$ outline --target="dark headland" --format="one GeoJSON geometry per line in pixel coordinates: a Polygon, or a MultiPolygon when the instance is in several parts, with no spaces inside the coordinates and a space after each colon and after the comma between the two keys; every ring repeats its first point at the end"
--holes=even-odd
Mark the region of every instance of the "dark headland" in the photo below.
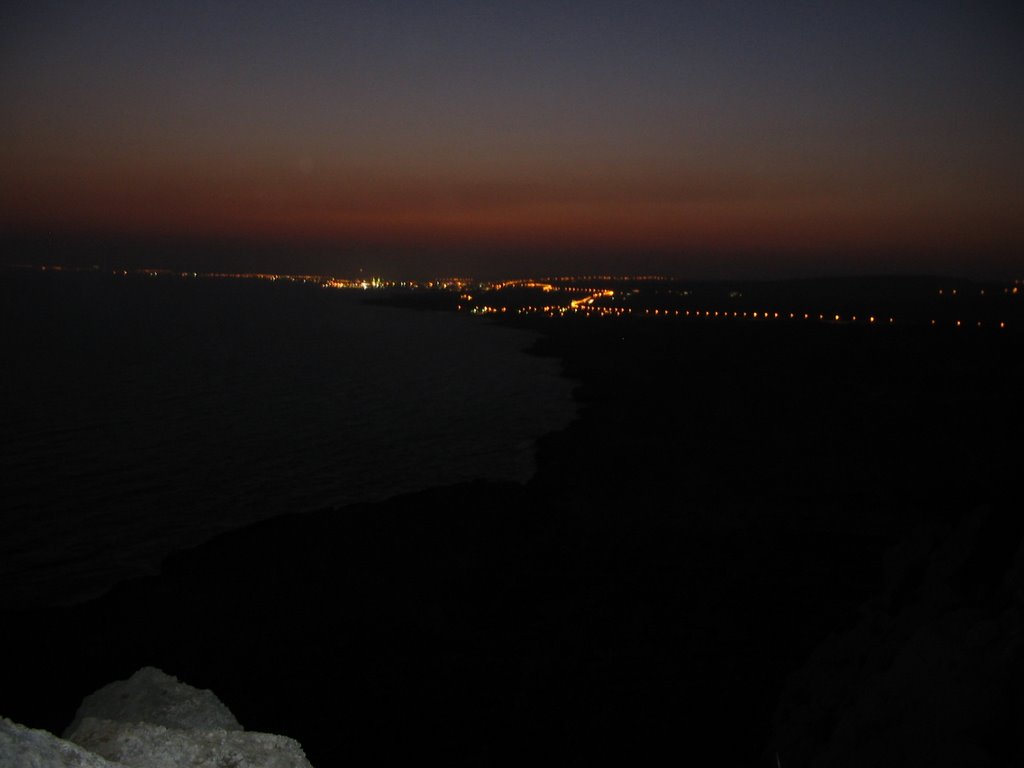
{"type": "MultiPolygon", "coordinates": [[[[0,686],[0,715],[60,733],[84,694],[149,664],[217,694],[248,728],[296,737],[315,766],[389,764],[424,758],[464,765],[702,762],[715,765],[1019,765],[1024,763],[1024,525],[1020,496],[1024,336],[981,305],[934,306],[935,300],[906,303],[897,280],[890,296],[867,284],[875,303],[855,321],[857,290],[812,289],[818,322],[801,322],[808,286],[738,287],[707,299],[668,290],[644,312],[577,312],[516,314],[536,298],[525,292],[498,315],[541,332],[533,353],[560,357],[567,375],[579,381],[580,418],[539,443],[535,478],[523,485],[483,482],[439,488],[376,504],[270,519],[168,558],[160,576],[131,581],[86,604],[2,616],[9,661],[0,686]],[[747,314],[781,308],[783,316],[757,322],[747,314]]],[[[395,302],[446,306],[456,295],[431,294],[395,302]]],[[[954,282],[922,281],[931,298],[954,282]]]]}

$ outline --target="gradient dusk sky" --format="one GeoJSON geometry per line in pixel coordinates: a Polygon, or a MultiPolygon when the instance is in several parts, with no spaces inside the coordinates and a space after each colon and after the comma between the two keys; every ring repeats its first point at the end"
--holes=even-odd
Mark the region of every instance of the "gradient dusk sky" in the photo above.
{"type": "Polygon", "coordinates": [[[562,254],[551,263],[585,270],[611,253],[622,268],[658,266],[678,274],[729,273],[757,264],[761,273],[936,271],[983,275],[1021,271],[1024,236],[1024,17],[1011,3],[937,2],[370,2],[40,2],[6,4],[0,15],[0,227],[6,235],[164,237],[317,245],[324,252],[421,253],[426,266],[446,269],[445,252],[464,254],[458,266],[516,268],[517,258],[542,269],[540,254],[562,254]]]}

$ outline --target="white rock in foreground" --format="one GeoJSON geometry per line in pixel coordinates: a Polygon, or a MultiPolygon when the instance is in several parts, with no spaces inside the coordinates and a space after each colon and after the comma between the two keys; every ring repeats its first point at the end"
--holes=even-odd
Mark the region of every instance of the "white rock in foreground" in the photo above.
{"type": "Polygon", "coordinates": [[[46,731],[31,729],[13,722],[5,718],[0,718],[0,764],[6,768],[124,768],[121,764],[111,762],[77,745],[59,738],[46,731]]]}
{"type": "Polygon", "coordinates": [[[65,737],[70,739],[81,721],[87,717],[120,722],[143,722],[184,730],[199,728],[241,731],[242,727],[229,710],[211,691],[194,688],[153,667],[143,667],[126,680],[113,682],[84,698],[71,725],[65,731],[65,737]]]}
{"type": "Polygon", "coordinates": [[[73,736],[74,741],[104,757],[134,768],[277,768],[310,768],[300,745],[290,738],[270,734],[219,729],[200,729],[184,730],[146,723],[125,723],[87,717],[81,721],[73,736]]]}
{"type": "Polygon", "coordinates": [[[244,731],[227,707],[210,691],[193,688],[151,666],[135,673],[129,680],[115,682],[86,697],[65,734],[67,739],[107,759],[132,768],[311,768],[298,742],[284,736],[244,731]]]}

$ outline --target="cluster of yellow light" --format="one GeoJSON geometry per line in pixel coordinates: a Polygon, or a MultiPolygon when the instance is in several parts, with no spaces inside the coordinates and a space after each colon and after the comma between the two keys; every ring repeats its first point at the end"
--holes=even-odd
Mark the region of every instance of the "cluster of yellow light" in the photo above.
{"type": "Polygon", "coordinates": [[[573,309],[577,309],[585,305],[592,305],[596,299],[614,296],[614,291],[606,289],[594,291],[581,299],[571,301],[569,306],[573,309]]]}
{"type": "MultiPolygon", "coordinates": [[[[259,273],[196,273],[180,273],[184,277],[214,278],[223,279],[249,279],[264,280],[273,282],[277,281],[322,284],[331,278],[319,275],[299,274],[259,273]]],[[[158,270],[145,270],[146,273],[158,273],[158,270]]]]}
{"type": "Polygon", "coordinates": [[[482,287],[487,290],[500,290],[508,288],[527,288],[540,289],[546,292],[556,289],[548,282],[543,282],[531,279],[517,279],[515,280],[509,280],[491,284],[482,284],[482,287]]]}
{"type": "MultiPolygon", "coordinates": [[[[140,275],[155,277],[174,276],[184,278],[191,278],[208,276],[203,274],[194,272],[177,272],[167,269],[161,269],[143,268],[145,269],[127,270],[114,270],[110,273],[115,276],[140,275]]],[[[63,268],[59,266],[53,266],[47,267],[43,266],[41,271],[70,271],[79,272],[87,270],[67,268],[63,268]]],[[[218,277],[221,275],[209,275],[218,277]]]]}
{"type": "MultiPolygon", "coordinates": [[[[316,274],[268,273],[264,272],[206,272],[182,271],[166,268],[143,267],[132,269],[112,269],[109,274],[119,277],[134,275],[157,277],[257,280],[309,283],[335,288],[400,287],[416,288],[420,285],[413,281],[389,281],[378,277],[354,280],[316,274]]],[[[61,265],[26,266],[25,268],[43,271],[65,272],[97,272],[97,267],[72,267],[61,265]]],[[[451,287],[456,283],[439,283],[438,287],[451,287]]]]}
{"type": "Polygon", "coordinates": [[[382,286],[379,282],[357,281],[333,278],[321,282],[324,288],[346,289],[360,289],[365,290],[371,287],[377,288],[382,286]]]}
{"type": "Polygon", "coordinates": [[[556,286],[546,283],[517,280],[493,284],[487,283],[483,283],[479,286],[486,291],[498,291],[510,288],[524,288],[539,289],[545,292],[557,291],[564,293],[591,293],[598,289],[576,286],[556,286]]]}
{"type": "Polygon", "coordinates": [[[541,278],[540,279],[551,282],[605,281],[630,282],[663,282],[672,280],[672,278],[663,276],[653,275],[579,275],[575,276],[553,276],[541,278]]]}
{"type": "Polygon", "coordinates": [[[432,281],[435,286],[443,288],[455,288],[461,290],[473,285],[474,283],[473,279],[468,277],[447,277],[436,281],[432,281]]]}
{"type": "MultiPolygon", "coordinates": [[[[468,278],[447,278],[422,282],[407,280],[389,280],[378,277],[352,279],[312,274],[262,273],[178,272],[162,269],[147,269],[134,270],[133,273],[153,276],[171,275],[183,277],[234,279],[256,279],[260,280],[311,283],[320,285],[326,288],[345,289],[396,288],[426,288],[446,290],[462,290],[474,283],[468,278]]],[[[127,276],[129,272],[122,270],[113,273],[127,276]]]]}
{"type": "MultiPolygon", "coordinates": [[[[555,286],[548,284],[536,284],[534,285],[518,285],[514,287],[540,288],[543,292],[551,292],[555,291],[568,294],[589,294],[598,289],[584,287],[572,286],[555,286]]],[[[487,290],[500,290],[508,286],[490,287],[487,290]]]]}

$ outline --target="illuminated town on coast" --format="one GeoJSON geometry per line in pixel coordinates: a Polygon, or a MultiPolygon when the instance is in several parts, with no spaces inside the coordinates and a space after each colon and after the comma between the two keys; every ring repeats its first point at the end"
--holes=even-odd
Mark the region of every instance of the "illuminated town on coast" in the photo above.
{"type": "MultiPolygon", "coordinates": [[[[742,281],[692,281],[657,275],[589,275],[478,281],[468,277],[446,277],[429,280],[400,280],[378,277],[349,278],[317,274],[197,272],[142,268],[109,272],[116,277],[146,277],[170,279],[251,280],[314,285],[329,289],[371,291],[379,294],[380,303],[393,303],[420,308],[446,309],[474,315],[507,318],[521,317],[610,319],[639,318],[664,321],[791,323],[814,323],[863,326],[916,325],[946,330],[1019,331],[1024,325],[1024,279],[985,282],[943,278],[862,278],[768,282],[742,281]]],[[[45,272],[100,271],[52,265],[30,268],[45,272]]]]}

